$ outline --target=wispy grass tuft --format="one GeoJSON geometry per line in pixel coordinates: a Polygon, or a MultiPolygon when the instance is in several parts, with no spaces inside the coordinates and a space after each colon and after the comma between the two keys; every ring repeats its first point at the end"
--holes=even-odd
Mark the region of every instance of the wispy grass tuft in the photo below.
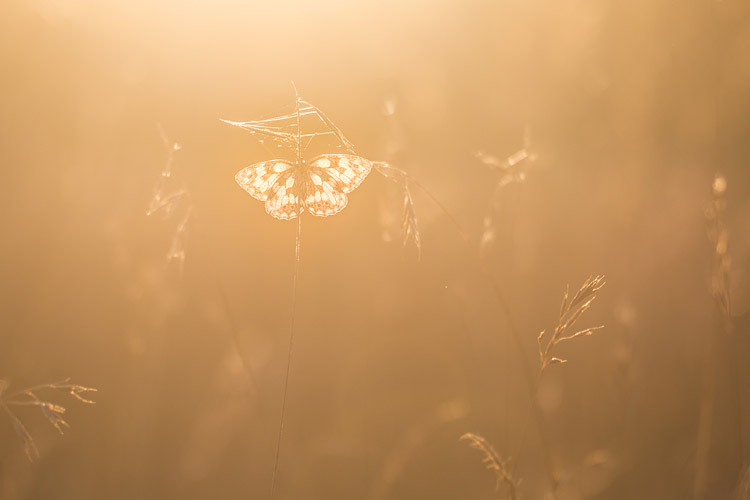
{"type": "Polygon", "coordinates": [[[417,249],[418,256],[421,255],[421,244],[417,218],[413,200],[407,182],[404,185],[404,198],[402,224],[402,242],[405,247],[411,241],[417,249]]]}
{"type": "Polygon", "coordinates": [[[416,212],[413,200],[409,186],[410,181],[414,182],[405,171],[391,165],[385,162],[373,162],[373,166],[377,172],[395,183],[401,188],[403,195],[403,205],[401,217],[401,226],[402,244],[406,247],[411,241],[417,250],[418,259],[421,255],[421,241],[416,212]]]}
{"type": "Polygon", "coordinates": [[[11,408],[24,406],[38,408],[43,415],[60,434],[64,434],[64,429],[71,427],[63,417],[66,411],[66,407],[41,399],[36,393],[52,390],[65,392],[82,403],[96,404],[85,396],[87,392],[96,392],[96,389],[76,384],[69,383],[69,378],[58,382],[43,384],[27,388],[6,396],[4,395],[10,384],[5,380],[0,380],[0,405],[9,417],[16,433],[22,441],[25,453],[29,460],[39,459],[39,451],[30,433],[22,421],[11,408]]]}
{"type": "Polygon", "coordinates": [[[161,138],[167,154],[166,164],[155,187],[146,216],[162,214],[165,219],[171,219],[178,210],[182,213],[175,228],[166,257],[167,265],[174,262],[177,266],[181,275],[184,268],[189,225],[193,214],[193,206],[189,191],[184,180],[175,176],[173,166],[175,154],[182,149],[181,145],[168,139],[161,125],[157,124],[161,138]]]}
{"type": "Polygon", "coordinates": [[[516,500],[517,496],[517,490],[520,480],[516,480],[513,476],[513,472],[511,467],[509,467],[510,459],[504,460],[493,447],[484,437],[471,433],[466,433],[460,437],[460,440],[465,440],[469,442],[469,446],[482,452],[484,456],[481,462],[496,475],[496,491],[500,492],[502,488],[506,500],[516,500]]]}
{"type": "Polygon", "coordinates": [[[603,276],[588,277],[571,299],[567,286],[562,302],[557,326],[552,334],[548,335],[543,331],[538,337],[540,365],[536,380],[530,390],[530,402],[516,453],[511,464],[510,459],[504,460],[487,440],[480,436],[470,433],[464,434],[461,439],[468,440],[471,446],[485,453],[484,463],[495,472],[499,487],[504,484],[506,497],[511,500],[515,499],[520,480],[516,479],[515,472],[522,457],[531,420],[536,420],[542,445],[542,454],[550,485],[549,498],[555,498],[559,482],[555,474],[544,431],[540,424],[535,403],[542,375],[547,366],[568,362],[566,360],[553,356],[554,347],[563,342],[582,336],[588,336],[603,326],[593,327],[575,331],[574,326],[583,314],[590,308],[598,293],[604,285],[603,276]]]}
{"type": "Polygon", "coordinates": [[[506,158],[502,159],[482,151],[477,151],[473,154],[482,164],[499,174],[487,211],[483,220],[483,227],[480,239],[480,249],[483,253],[490,248],[497,238],[497,221],[502,209],[501,199],[506,186],[526,181],[528,167],[537,160],[538,156],[532,149],[530,135],[530,128],[527,127],[524,134],[523,147],[506,158]]]}
{"type": "Polygon", "coordinates": [[[561,306],[558,323],[551,336],[542,331],[537,338],[539,347],[540,371],[544,371],[548,365],[565,363],[567,360],[552,356],[552,352],[554,347],[564,342],[578,337],[590,335],[597,330],[603,328],[603,326],[592,327],[570,333],[578,320],[591,306],[596,297],[597,292],[604,286],[603,276],[598,276],[587,279],[571,299],[569,297],[569,288],[566,289],[561,306]]]}

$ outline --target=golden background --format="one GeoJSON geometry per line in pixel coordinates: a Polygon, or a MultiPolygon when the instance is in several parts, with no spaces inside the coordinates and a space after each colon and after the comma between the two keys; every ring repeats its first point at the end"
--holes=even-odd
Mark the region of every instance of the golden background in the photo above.
{"type": "Polygon", "coordinates": [[[0,415],[0,499],[264,499],[270,490],[291,317],[296,223],[275,220],[233,182],[236,171],[274,156],[274,150],[219,119],[256,120],[290,111],[296,89],[340,126],[362,156],[402,167],[444,205],[471,240],[468,246],[448,216],[422,190],[411,187],[421,234],[421,257],[383,222],[400,217],[400,199],[391,182],[374,171],[352,195],[344,212],[325,219],[303,216],[294,345],[276,499],[496,499],[494,475],[460,436],[469,431],[483,436],[515,464],[521,498],[596,499],[750,498],[750,367],[750,319],[750,8],[745,1],[599,0],[307,2],[27,0],[0,4],[0,230],[0,375],[13,390],[66,378],[98,390],[90,407],[51,391],[43,396],[64,405],[71,428],[61,437],[35,408],[17,408],[41,454],[30,463],[9,419],[0,415]],[[560,347],[567,364],[546,369],[534,397],[539,423],[532,418],[521,356],[538,370],[536,335],[555,328],[563,291],[601,273],[608,283],[580,325],[606,328],[560,347]],[[712,298],[716,244],[710,232],[715,173],[726,180],[724,224],[729,238],[730,329],[712,298]],[[173,154],[174,181],[190,190],[171,215],[146,215],[168,155],[159,129],[182,148],[173,154]],[[501,174],[475,157],[477,150],[504,159],[526,146],[536,159],[522,163],[525,179],[495,190],[501,174]],[[700,412],[707,393],[714,400],[705,483],[694,496],[700,412]],[[496,202],[495,241],[480,260],[478,248],[490,200],[496,202]],[[483,261],[503,294],[524,349],[514,344],[506,314],[481,268],[483,261]],[[167,259],[175,235],[184,237],[184,258],[167,259]],[[189,222],[181,233],[180,221],[191,206],[189,222]]]}

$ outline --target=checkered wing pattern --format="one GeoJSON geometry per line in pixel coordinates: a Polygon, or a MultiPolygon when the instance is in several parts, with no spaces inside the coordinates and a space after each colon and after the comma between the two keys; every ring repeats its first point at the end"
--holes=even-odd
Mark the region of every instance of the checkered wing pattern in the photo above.
{"type": "Polygon", "coordinates": [[[267,213],[278,219],[292,219],[300,215],[305,209],[315,216],[328,216],[336,214],[345,208],[348,202],[347,194],[356,189],[371,171],[372,165],[369,160],[354,155],[340,154],[320,155],[310,161],[306,168],[301,169],[286,160],[272,160],[255,164],[245,168],[236,174],[235,178],[238,184],[253,197],[264,202],[267,213]]]}
{"type": "Polygon", "coordinates": [[[319,156],[310,161],[305,177],[305,207],[312,215],[321,216],[328,216],[336,214],[345,208],[348,202],[347,194],[356,189],[367,176],[372,168],[371,162],[364,158],[353,155],[339,154],[328,154],[319,156]]]}
{"type": "Polygon", "coordinates": [[[284,160],[271,160],[263,162],[257,163],[240,170],[235,176],[235,179],[238,184],[253,197],[260,201],[266,201],[273,192],[272,188],[294,171],[294,164],[284,160]]]}
{"type": "Polygon", "coordinates": [[[279,219],[292,219],[296,217],[304,210],[303,204],[299,203],[296,183],[298,170],[292,163],[284,160],[271,160],[249,166],[238,172],[235,177],[236,182],[253,197],[261,201],[265,201],[265,209],[268,214],[279,219]]]}
{"type": "Polygon", "coordinates": [[[367,176],[371,170],[373,164],[368,160],[358,156],[346,154],[328,154],[316,157],[309,163],[311,170],[319,175],[323,174],[330,178],[338,189],[346,194],[355,190],[367,176]]]}

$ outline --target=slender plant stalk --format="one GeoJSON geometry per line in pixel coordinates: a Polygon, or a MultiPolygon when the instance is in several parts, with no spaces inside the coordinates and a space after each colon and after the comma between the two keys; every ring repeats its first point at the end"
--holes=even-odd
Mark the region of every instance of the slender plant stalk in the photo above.
{"type": "MultiPolygon", "coordinates": [[[[699,409],[693,490],[693,500],[699,500],[705,497],[709,465],[709,454],[714,414],[718,343],[718,332],[710,332],[705,340],[700,404],[699,409]]],[[[714,136],[713,158],[715,167],[721,169],[723,165],[724,150],[721,146],[723,122],[722,116],[722,98],[721,94],[725,43],[723,39],[723,32],[719,25],[719,13],[713,2],[707,2],[711,24],[711,41],[714,55],[713,60],[714,68],[708,73],[713,75],[714,136]]],[[[722,235],[726,236],[722,223],[724,203],[723,195],[726,188],[726,180],[721,176],[722,186],[716,185],[720,177],[716,174],[713,187],[714,201],[713,205],[716,236],[714,252],[714,258],[721,262],[727,249],[725,240],[722,249],[719,245],[722,235]]],[[[731,317],[727,282],[717,283],[716,278],[728,277],[728,266],[724,269],[712,269],[713,278],[712,289],[714,300],[724,321],[731,317]],[[726,271],[726,275],[722,275],[722,271],[726,271]],[[726,292],[723,296],[717,295],[726,292]]]]}
{"type": "Polygon", "coordinates": [[[695,472],[693,487],[693,498],[699,500],[706,496],[710,457],[710,450],[716,401],[717,370],[720,357],[726,356],[731,381],[734,387],[733,393],[736,401],[738,429],[737,438],[742,448],[742,400],[735,359],[731,352],[720,349],[722,340],[733,342],[733,329],[729,280],[730,282],[731,261],[728,253],[729,235],[724,218],[726,207],[725,193],[727,186],[726,178],[718,172],[714,177],[713,188],[714,200],[709,212],[709,229],[713,250],[711,280],[711,294],[715,305],[717,326],[705,339],[701,392],[696,443],[695,472]]]}
{"type": "MultiPolygon", "coordinates": [[[[180,267],[184,262],[184,247],[181,255],[175,255],[175,248],[180,237],[185,234],[188,219],[192,218],[196,228],[200,233],[202,228],[198,211],[194,205],[194,198],[188,182],[183,178],[181,188],[174,193],[166,194],[166,181],[174,175],[174,166],[175,153],[182,149],[179,144],[171,141],[166,134],[160,122],[156,124],[167,154],[167,160],[154,193],[147,215],[152,215],[161,210],[169,210],[175,204],[182,200],[188,205],[188,212],[179,224],[167,258],[169,260],[176,257],[180,257],[180,267]]],[[[262,421],[264,413],[258,397],[259,391],[255,378],[243,354],[236,320],[221,279],[210,237],[201,238],[205,243],[205,247],[218,295],[225,312],[229,329],[230,339],[236,352],[247,381],[248,391],[245,395],[250,406],[255,409],[262,421]]]]}
{"type": "Polygon", "coordinates": [[[716,367],[715,361],[716,345],[716,340],[712,334],[705,341],[702,385],[701,390],[702,396],[699,409],[699,420],[696,447],[695,470],[693,489],[694,498],[698,500],[704,498],[708,473],[709,461],[709,452],[711,439],[715,401],[716,367]]]}
{"type": "Polygon", "coordinates": [[[286,370],[282,398],[282,405],[275,455],[270,494],[269,498],[272,500],[274,496],[283,433],[286,407],[286,403],[289,380],[290,376],[294,334],[294,323],[296,308],[300,254],[301,218],[301,213],[298,217],[296,240],[295,263],[293,281],[292,300],[290,316],[290,328],[286,370]]]}
{"type": "MultiPolygon", "coordinates": [[[[539,369],[533,389],[527,416],[512,471],[514,474],[524,449],[527,437],[530,417],[533,413],[534,418],[539,419],[536,399],[544,371],[549,365],[566,363],[568,361],[553,356],[553,348],[562,343],[578,337],[587,336],[602,328],[602,326],[587,328],[570,333],[578,319],[589,309],[596,297],[596,293],[604,286],[603,276],[598,276],[587,279],[573,297],[569,299],[569,289],[566,288],[561,306],[558,323],[551,335],[545,335],[544,331],[538,336],[539,352],[539,369]]],[[[545,454],[545,465],[551,481],[551,493],[553,497],[557,487],[557,483],[549,456],[549,454],[545,454]]]]}
{"type": "MultiPolygon", "coordinates": [[[[530,413],[535,421],[541,444],[542,454],[546,471],[550,484],[553,489],[556,482],[553,471],[551,456],[549,452],[548,439],[542,427],[538,410],[533,403],[538,390],[538,381],[524,348],[523,339],[505,295],[496,280],[481,252],[477,252],[479,256],[478,265],[480,273],[492,290],[495,298],[503,313],[508,328],[519,355],[526,384],[531,398],[530,413]]],[[[467,246],[471,249],[471,241],[468,235],[461,225],[453,215],[429,190],[404,171],[401,171],[413,185],[420,189],[447,217],[467,246]]],[[[524,425],[524,435],[527,434],[530,419],[528,416],[524,425]]],[[[394,169],[388,164],[380,164],[388,168],[394,169]]],[[[518,464],[516,460],[514,467],[518,464]]]]}
{"type": "MultiPolygon", "coordinates": [[[[243,354],[242,344],[240,340],[238,325],[232,308],[224,286],[221,280],[216,257],[209,243],[207,243],[207,251],[212,271],[217,293],[224,309],[229,329],[229,335],[233,346],[240,361],[241,368],[245,375],[249,390],[244,392],[246,398],[251,407],[255,408],[261,420],[265,420],[263,407],[260,401],[260,391],[255,377],[243,354]]],[[[200,228],[199,220],[196,216],[196,226],[200,228]]],[[[206,243],[212,240],[209,238],[205,238],[206,243]]]]}
{"type": "MultiPolygon", "coordinates": [[[[282,398],[282,404],[272,477],[269,499],[273,500],[275,489],[283,432],[286,407],[286,402],[291,366],[291,362],[293,349],[294,329],[300,257],[301,235],[302,222],[301,197],[297,195],[297,218],[298,222],[297,226],[295,246],[295,261],[292,292],[292,300],[290,316],[290,330],[286,370],[282,398]]],[[[298,165],[302,160],[302,149],[300,133],[300,106],[302,102],[296,88],[292,82],[296,93],[297,125],[297,159],[298,165]]]]}

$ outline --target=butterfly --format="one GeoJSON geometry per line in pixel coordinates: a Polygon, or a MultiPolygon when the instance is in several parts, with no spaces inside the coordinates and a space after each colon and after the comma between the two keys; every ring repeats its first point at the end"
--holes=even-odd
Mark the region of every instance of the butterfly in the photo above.
{"type": "Polygon", "coordinates": [[[265,202],[265,209],[268,214],[278,219],[287,220],[297,217],[306,210],[313,215],[324,217],[337,214],[347,206],[349,193],[358,187],[371,171],[373,163],[364,158],[350,154],[323,154],[307,162],[301,156],[295,163],[280,159],[269,160],[251,165],[239,171],[235,176],[236,182],[255,199],[265,202]]]}

